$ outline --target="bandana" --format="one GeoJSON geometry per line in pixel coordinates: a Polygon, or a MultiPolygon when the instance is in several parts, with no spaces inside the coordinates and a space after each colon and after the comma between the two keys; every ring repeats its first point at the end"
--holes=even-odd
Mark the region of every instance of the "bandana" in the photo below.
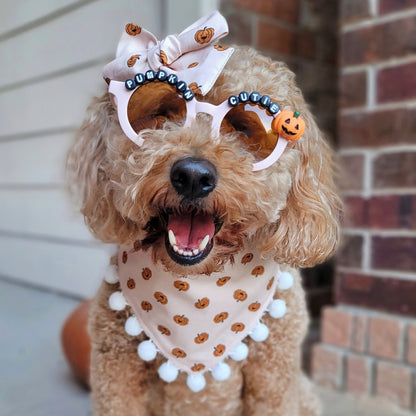
{"type": "Polygon", "coordinates": [[[204,95],[211,89],[234,50],[215,43],[221,38],[228,34],[228,26],[226,20],[217,10],[200,19],[178,35],[170,35],[160,41],[151,33],[132,23],[127,24],[118,45],[115,59],[104,67],[103,74],[105,79],[123,81],[134,78],[136,73],[144,73],[149,70],[157,71],[162,70],[169,74],[176,74],[180,80],[184,81],[204,95]]]}
{"type": "MultiPolygon", "coordinates": [[[[158,351],[168,360],[159,370],[159,375],[166,381],[174,381],[179,370],[188,373],[188,386],[194,391],[199,391],[206,384],[202,374],[209,370],[215,379],[222,380],[228,378],[231,369],[222,361],[228,357],[239,361],[247,355],[247,346],[241,342],[248,335],[256,341],[264,341],[268,335],[268,328],[259,320],[267,310],[272,317],[279,318],[285,314],[285,301],[272,299],[276,288],[287,289],[292,285],[293,279],[290,274],[279,271],[279,266],[270,258],[264,258],[254,250],[246,250],[226,265],[223,271],[209,275],[185,276],[175,276],[165,270],[160,262],[154,264],[150,254],[125,247],[121,247],[118,258],[118,276],[121,292],[114,292],[109,299],[111,309],[122,310],[127,303],[135,314],[126,321],[126,331],[131,335],[137,335],[143,331],[150,339],[139,344],[138,353],[141,358],[147,361],[154,360],[158,351]]],[[[115,282],[113,269],[108,282],[115,282]]]]}

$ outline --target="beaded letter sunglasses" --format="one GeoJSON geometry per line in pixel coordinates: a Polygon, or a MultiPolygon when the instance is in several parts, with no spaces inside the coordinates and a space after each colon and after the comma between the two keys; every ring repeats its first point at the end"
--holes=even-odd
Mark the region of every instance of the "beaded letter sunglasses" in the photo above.
{"type": "Polygon", "coordinates": [[[255,159],[253,166],[254,171],[265,169],[277,161],[284,151],[289,140],[297,140],[303,133],[304,123],[297,112],[289,112],[288,120],[281,120],[280,116],[288,111],[281,112],[278,104],[271,101],[270,97],[266,95],[261,95],[257,92],[242,92],[238,95],[233,95],[227,100],[216,106],[206,102],[197,101],[193,92],[184,81],[180,81],[175,74],[168,74],[162,70],[156,72],[149,70],[145,74],[139,73],[135,77],[124,82],[112,80],[109,85],[109,92],[114,95],[120,125],[125,135],[140,147],[145,142],[139,133],[144,129],[160,129],[167,120],[182,123],[184,127],[189,127],[199,112],[212,116],[212,135],[215,140],[220,140],[220,134],[236,133],[241,141],[242,147],[252,154],[255,159]],[[295,133],[290,132],[285,128],[285,124],[293,121],[298,122],[295,133]]]}

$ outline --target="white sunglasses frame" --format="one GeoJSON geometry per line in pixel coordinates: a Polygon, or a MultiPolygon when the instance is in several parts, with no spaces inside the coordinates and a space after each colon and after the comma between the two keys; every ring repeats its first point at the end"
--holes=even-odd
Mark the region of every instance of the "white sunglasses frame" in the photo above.
{"type": "MultiPolygon", "coordinates": [[[[113,95],[120,125],[123,131],[130,140],[140,147],[144,144],[144,139],[134,131],[128,119],[128,103],[132,95],[140,85],[133,89],[127,89],[125,83],[120,81],[111,80],[108,89],[109,93],[113,95]]],[[[185,123],[184,127],[189,127],[198,113],[206,113],[212,116],[212,132],[217,141],[219,141],[219,133],[221,123],[227,113],[234,107],[227,100],[217,106],[206,102],[200,102],[194,98],[187,100],[184,98],[187,110],[185,123]]],[[[269,156],[262,160],[253,164],[253,171],[258,171],[268,168],[280,158],[287,146],[288,140],[277,133],[278,137],[275,147],[269,156]]],[[[257,105],[249,110],[256,112],[264,124],[268,125],[268,120],[265,119],[266,109],[260,109],[257,105]]],[[[270,117],[275,118],[280,114],[280,110],[270,117]]],[[[250,104],[250,101],[241,104],[250,104]]],[[[178,93],[182,98],[182,93],[178,93]]]]}

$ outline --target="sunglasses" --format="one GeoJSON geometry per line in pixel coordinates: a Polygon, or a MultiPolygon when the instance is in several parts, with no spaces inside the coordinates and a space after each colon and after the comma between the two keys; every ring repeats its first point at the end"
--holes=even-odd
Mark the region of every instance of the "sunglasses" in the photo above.
{"type": "Polygon", "coordinates": [[[249,93],[244,91],[237,95],[232,95],[225,101],[217,106],[206,102],[197,101],[193,92],[184,81],[180,81],[175,74],[169,74],[161,70],[157,72],[148,71],[144,74],[137,74],[134,79],[129,79],[124,82],[111,80],[109,86],[109,93],[113,94],[121,128],[128,138],[141,147],[145,140],[138,134],[145,129],[160,129],[166,121],[172,121],[188,128],[199,113],[205,113],[212,117],[211,127],[212,135],[218,142],[222,135],[235,134],[241,143],[242,148],[252,154],[255,160],[253,164],[253,171],[265,169],[277,161],[289,142],[272,128],[272,124],[280,112],[279,105],[271,101],[270,97],[256,92],[249,93]]]}

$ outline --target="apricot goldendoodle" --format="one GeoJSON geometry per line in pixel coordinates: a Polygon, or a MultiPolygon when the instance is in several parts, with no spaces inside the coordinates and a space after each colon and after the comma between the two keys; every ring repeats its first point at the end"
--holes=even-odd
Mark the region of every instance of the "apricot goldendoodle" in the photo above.
{"type": "Polygon", "coordinates": [[[338,217],[340,203],[334,187],[332,154],[294,81],[294,74],[282,63],[273,61],[248,48],[226,48],[213,43],[225,33],[221,15],[214,14],[195,23],[178,37],[178,42],[195,43],[200,62],[182,51],[184,57],[172,56],[173,37],[149,49],[149,56],[130,46],[142,37],[148,45],[152,35],[133,24],[127,25],[124,40],[130,47],[119,46],[117,58],[104,72],[111,91],[94,100],[68,156],[71,190],[80,196],[81,210],[91,231],[101,241],[120,245],[119,255],[111,259],[109,269],[93,304],[89,324],[92,343],[91,381],[95,415],[182,415],[255,415],[310,416],[319,414],[319,403],[300,367],[301,346],[308,324],[304,295],[297,267],[311,267],[332,255],[338,242],[338,217]]]}

